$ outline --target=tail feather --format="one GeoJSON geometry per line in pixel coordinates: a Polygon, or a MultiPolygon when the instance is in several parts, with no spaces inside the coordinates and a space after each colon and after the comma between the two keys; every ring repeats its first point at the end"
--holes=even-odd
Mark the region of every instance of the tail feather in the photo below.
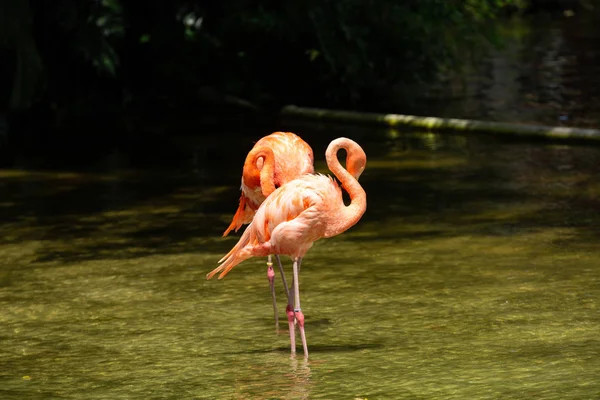
{"type": "Polygon", "coordinates": [[[252,224],[250,224],[243,233],[238,242],[224,257],[219,260],[220,265],[211,272],[207,274],[207,280],[211,279],[215,274],[221,272],[218,279],[222,279],[231,269],[241,262],[253,256],[252,251],[242,251],[250,245],[252,236],[252,224]]]}
{"type": "Polygon", "coordinates": [[[233,230],[236,232],[241,228],[244,223],[245,219],[246,210],[246,197],[242,194],[240,198],[239,205],[237,210],[233,218],[231,223],[222,236],[225,237],[233,230]]]}

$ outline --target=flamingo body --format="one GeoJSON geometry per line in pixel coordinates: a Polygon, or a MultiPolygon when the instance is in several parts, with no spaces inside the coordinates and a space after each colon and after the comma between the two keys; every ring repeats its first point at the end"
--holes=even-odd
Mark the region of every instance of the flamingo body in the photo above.
{"type": "Polygon", "coordinates": [[[313,161],[314,157],[311,147],[298,136],[290,132],[275,132],[260,139],[246,157],[241,182],[241,194],[238,208],[231,223],[222,236],[227,236],[231,230],[238,231],[242,225],[250,223],[256,211],[265,199],[278,187],[300,176],[314,173],[313,161]]]}
{"type": "Polygon", "coordinates": [[[256,213],[252,222],[247,228],[237,244],[233,248],[220,262],[224,262],[207,277],[211,278],[216,272],[222,271],[218,278],[221,279],[235,266],[248,258],[273,254],[284,254],[293,258],[298,257],[303,257],[317,239],[327,237],[328,220],[335,217],[340,204],[344,206],[341,189],[332,178],[321,174],[304,176],[290,182],[284,186],[276,190],[265,200],[256,213]]]}

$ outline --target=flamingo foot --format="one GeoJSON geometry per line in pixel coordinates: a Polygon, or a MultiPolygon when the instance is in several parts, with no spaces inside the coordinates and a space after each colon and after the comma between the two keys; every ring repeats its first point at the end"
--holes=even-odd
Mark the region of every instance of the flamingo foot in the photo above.
{"type": "Polygon", "coordinates": [[[296,353],[295,332],[295,314],[292,306],[290,305],[289,304],[286,308],[286,312],[288,319],[289,330],[291,349],[291,353],[294,354],[296,353]]]}

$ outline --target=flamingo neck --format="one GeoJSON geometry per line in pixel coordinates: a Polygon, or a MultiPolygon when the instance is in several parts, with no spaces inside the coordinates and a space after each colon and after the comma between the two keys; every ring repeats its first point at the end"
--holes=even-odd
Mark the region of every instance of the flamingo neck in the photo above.
{"type": "Polygon", "coordinates": [[[336,155],[340,149],[345,149],[348,154],[352,154],[355,157],[362,157],[366,165],[366,155],[360,146],[355,142],[346,138],[338,138],[331,142],[326,151],[326,161],[329,168],[341,183],[344,190],[346,190],[350,198],[350,203],[347,207],[342,203],[340,206],[340,212],[335,215],[329,223],[325,235],[327,237],[335,236],[347,230],[359,221],[366,209],[366,193],[356,178],[341,165],[336,155]]]}
{"type": "Polygon", "coordinates": [[[243,175],[246,180],[246,185],[252,188],[260,187],[264,197],[268,197],[275,189],[274,177],[275,173],[274,163],[275,163],[273,150],[267,147],[257,147],[259,148],[252,149],[246,158],[244,166],[243,175]]]}

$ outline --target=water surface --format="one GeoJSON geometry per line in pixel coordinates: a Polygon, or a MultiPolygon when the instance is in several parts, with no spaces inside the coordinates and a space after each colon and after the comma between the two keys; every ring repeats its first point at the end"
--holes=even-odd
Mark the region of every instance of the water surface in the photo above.
{"type": "MultiPolygon", "coordinates": [[[[536,14],[497,20],[492,26],[497,40],[464,59],[461,71],[448,72],[443,87],[430,93],[430,100],[427,105],[419,104],[411,109],[397,108],[385,111],[397,113],[412,113],[420,115],[490,120],[508,122],[597,128],[600,123],[600,50],[598,46],[600,31],[597,27],[600,20],[600,8],[587,1],[585,6],[575,10],[556,10],[547,14],[536,14]]],[[[411,95],[420,96],[427,93],[422,85],[411,95]]]]}
{"type": "MultiPolygon", "coordinates": [[[[175,157],[153,152],[162,168],[133,168],[144,163],[118,152],[88,170],[0,170],[0,343],[0,397],[4,399],[129,399],[133,398],[256,399],[381,399],[591,399],[600,395],[599,304],[600,300],[599,195],[600,148],[502,142],[489,137],[403,134],[393,131],[327,129],[296,130],[314,146],[318,170],[325,172],[324,149],[330,140],[343,134],[361,142],[370,159],[361,180],[368,194],[368,209],[361,222],[341,236],[317,242],[305,259],[301,274],[301,292],[311,359],[290,358],[287,331],[275,332],[263,258],[244,262],[221,281],[204,279],[237,238],[220,238],[236,208],[243,155],[257,138],[181,139],[175,157]]],[[[279,286],[280,309],[283,318],[283,292],[279,286]]]]}

